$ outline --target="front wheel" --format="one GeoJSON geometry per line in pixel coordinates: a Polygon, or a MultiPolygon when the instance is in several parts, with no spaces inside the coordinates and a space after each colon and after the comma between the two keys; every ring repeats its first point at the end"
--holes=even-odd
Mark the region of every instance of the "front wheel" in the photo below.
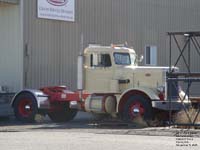
{"type": "Polygon", "coordinates": [[[78,110],[69,108],[69,103],[59,103],[61,104],[56,104],[54,105],[55,109],[54,111],[48,113],[49,118],[54,122],[66,122],[70,121],[76,116],[77,112],[77,111],[78,110]]]}
{"type": "Polygon", "coordinates": [[[135,95],[135,96],[130,97],[126,103],[125,102],[123,114],[123,119],[127,121],[133,121],[137,118],[139,117],[146,121],[147,121],[151,120],[153,116],[151,103],[150,102],[149,100],[144,98],[144,97],[139,95],[135,95]]]}
{"type": "Polygon", "coordinates": [[[21,93],[20,95],[16,97],[13,107],[14,107],[14,112],[17,119],[23,122],[34,122],[35,120],[35,116],[38,112],[37,102],[36,101],[33,95],[29,93],[21,93]]]}

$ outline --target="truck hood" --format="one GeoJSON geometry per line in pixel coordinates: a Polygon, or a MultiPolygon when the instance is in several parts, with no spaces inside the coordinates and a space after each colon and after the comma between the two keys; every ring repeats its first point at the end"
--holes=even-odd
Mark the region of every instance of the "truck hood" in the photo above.
{"type": "Polygon", "coordinates": [[[169,67],[155,66],[127,66],[124,68],[131,69],[135,69],[133,70],[138,69],[152,69],[159,70],[168,71],[169,69],[169,67]]]}
{"type": "MultiPolygon", "coordinates": [[[[138,70],[147,70],[145,69],[152,70],[162,70],[166,72],[167,71],[171,68],[163,66],[125,66],[124,69],[138,70]]],[[[174,68],[177,69],[179,68],[174,68]]]]}
{"type": "MultiPolygon", "coordinates": [[[[124,74],[125,72],[128,73],[143,72],[168,72],[170,68],[171,67],[161,66],[117,66],[116,68],[116,72],[119,74],[124,74]]],[[[177,72],[180,70],[176,67],[172,67],[172,69],[176,72],[177,72]]]]}
{"type": "MultiPolygon", "coordinates": [[[[164,72],[168,72],[170,69],[170,67],[162,66],[123,66],[121,69],[125,71],[126,70],[127,71],[128,70],[132,72],[139,71],[149,71],[158,72],[156,71],[164,72]]],[[[171,69],[175,70],[173,71],[175,72],[179,72],[179,68],[177,67],[172,67],[171,69]]]]}
{"type": "MultiPolygon", "coordinates": [[[[168,67],[164,67],[160,66],[156,67],[152,66],[118,66],[115,73],[115,79],[129,79],[131,85],[132,83],[133,87],[141,87],[156,88],[159,86],[161,86],[165,85],[166,79],[166,72],[168,72],[170,68],[168,67]]],[[[176,67],[172,68],[175,69],[176,73],[178,70],[178,68],[176,67]]]]}

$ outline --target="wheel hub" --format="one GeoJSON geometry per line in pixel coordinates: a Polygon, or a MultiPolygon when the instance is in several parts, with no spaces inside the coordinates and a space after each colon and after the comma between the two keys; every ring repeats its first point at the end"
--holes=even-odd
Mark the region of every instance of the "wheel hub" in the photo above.
{"type": "Polygon", "coordinates": [[[136,114],[140,113],[140,110],[138,108],[134,108],[133,111],[134,114],[136,114]]]}
{"type": "Polygon", "coordinates": [[[21,116],[25,117],[29,116],[32,112],[32,101],[28,99],[24,99],[19,102],[19,107],[18,105],[19,112],[21,116]]]}
{"type": "Polygon", "coordinates": [[[31,109],[30,105],[26,105],[25,107],[25,111],[26,109],[27,111],[31,109]]]}
{"type": "Polygon", "coordinates": [[[143,116],[144,114],[144,108],[142,104],[138,102],[137,103],[133,103],[130,107],[129,110],[129,114],[131,118],[132,119],[133,119],[138,116],[143,116]]]}

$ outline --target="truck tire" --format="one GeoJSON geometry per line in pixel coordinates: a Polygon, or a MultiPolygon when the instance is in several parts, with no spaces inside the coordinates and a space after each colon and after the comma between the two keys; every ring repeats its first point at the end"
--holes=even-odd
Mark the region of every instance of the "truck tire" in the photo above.
{"type": "Polygon", "coordinates": [[[35,98],[32,94],[28,93],[21,93],[21,94],[17,96],[15,100],[13,105],[14,109],[14,112],[17,119],[23,122],[28,122],[26,123],[35,122],[35,116],[38,112],[37,102],[35,98]]]}
{"type": "Polygon", "coordinates": [[[139,95],[134,95],[136,96],[131,96],[125,104],[124,107],[123,115],[123,119],[127,121],[133,121],[138,117],[140,117],[146,121],[150,121],[152,119],[153,115],[152,107],[150,102],[149,100],[144,98],[143,96],[139,95]]]}
{"type": "Polygon", "coordinates": [[[57,107],[56,111],[50,112],[48,114],[49,118],[54,122],[58,123],[63,122],[67,122],[73,120],[73,118],[76,116],[77,112],[77,111],[78,110],[69,108],[69,103],[66,103],[62,104],[57,104],[58,109],[57,107]]]}

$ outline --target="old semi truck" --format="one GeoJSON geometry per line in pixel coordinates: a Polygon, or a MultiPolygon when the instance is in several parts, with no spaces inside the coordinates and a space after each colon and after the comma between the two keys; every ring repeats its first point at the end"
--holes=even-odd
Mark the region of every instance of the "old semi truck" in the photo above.
{"type": "MultiPolygon", "coordinates": [[[[77,87],[77,91],[72,91],[65,86],[45,87],[38,90],[29,89],[25,89],[17,93],[13,98],[11,104],[14,110],[15,116],[20,120],[26,122],[33,122],[36,114],[48,114],[52,121],[57,122],[63,122],[72,120],[76,115],[78,110],[99,114],[107,114],[113,117],[119,117],[125,120],[130,120],[130,121],[139,116],[143,117],[146,120],[151,120],[154,116],[155,110],[164,111],[177,111],[181,109],[181,97],[183,97],[183,92],[178,88],[178,84],[174,87],[170,87],[171,91],[173,91],[169,102],[168,94],[169,89],[166,79],[167,72],[169,71],[169,67],[138,66],[139,61],[140,61],[134,49],[125,46],[115,45],[107,46],[91,45],[78,55],[77,87]]],[[[183,102],[188,103],[187,97],[185,96],[183,102]]],[[[174,72],[178,72],[178,68],[173,68],[174,72]]]]}

